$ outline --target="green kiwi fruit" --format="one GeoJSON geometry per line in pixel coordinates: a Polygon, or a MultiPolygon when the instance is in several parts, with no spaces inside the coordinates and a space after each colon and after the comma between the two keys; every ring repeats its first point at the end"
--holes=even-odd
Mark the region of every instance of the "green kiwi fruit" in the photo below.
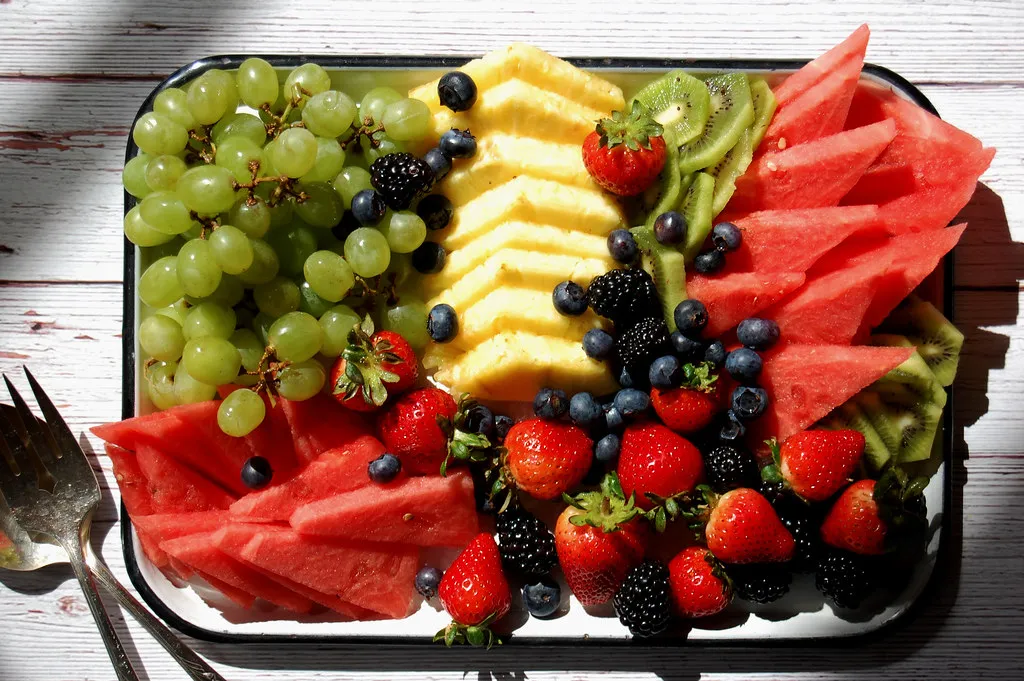
{"type": "Polygon", "coordinates": [[[911,296],[892,313],[883,325],[886,330],[906,335],[933,373],[940,384],[945,387],[951,385],[955,377],[964,340],[964,336],[934,305],[915,296],[911,296]]]}
{"type": "Polygon", "coordinates": [[[701,172],[696,174],[693,181],[688,189],[682,202],[681,211],[687,221],[687,228],[685,242],[681,246],[687,262],[691,262],[700,253],[707,236],[711,230],[713,218],[713,199],[715,188],[715,178],[708,174],[701,172]]]}
{"type": "Polygon", "coordinates": [[[674,310],[679,303],[687,298],[685,274],[685,263],[683,254],[673,247],[664,245],[658,242],[651,227],[643,226],[630,229],[642,254],[642,263],[645,270],[652,276],[662,304],[665,319],[670,331],[675,331],[674,310]]]}
{"type": "Polygon", "coordinates": [[[730,73],[712,77],[705,81],[710,94],[711,112],[701,134],[693,140],[683,144],[680,150],[680,171],[684,173],[711,167],[718,163],[738,141],[740,137],[754,122],[754,110],[747,75],[740,73],[730,73]]]}
{"type": "MultiPolygon", "coordinates": [[[[874,385],[875,389],[884,395],[888,387],[893,384],[905,386],[911,389],[919,399],[933,401],[943,408],[947,401],[947,395],[944,389],[936,379],[934,374],[919,353],[916,351],[900,365],[889,372],[874,385]]],[[[905,336],[894,334],[875,334],[870,339],[869,343],[874,346],[903,347],[911,347],[915,345],[905,336]]]]}
{"type": "Polygon", "coordinates": [[[858,404],[897,463],[903,463],[928,459],[931,453],[934,439],[942,417],[942,407],[931,401],[921,401],[905,386],[891,385],[884,397],[873,389],[862,391],[857,398],[858,404]]]}
{"type": "Polygon", "coordinates": [[[675,210],[679,203],[683,194],[682,179],[678,167],[679,149],[671,132],[665,132],[666,148],[666,159],[658,180],[644,195],[644,207],[648,212],[645,226],[653,227],[653,223],[657,216],[667,211],[675,210]]]}
{"type": "Polygon", "coordinates": [[[735,146],[727,152],[724,158],[707,172],[715,178],[715,185],[712,202],[712,213],[715,217],[723,210],[734,192],[736,179],[746,171],[753,159],[754,147],[752,143],[752,128],[743,133],[735,146]]]}
{"type": "Polygon", "coordinates": [[[757,148],[769,126],[777,106],[777,101],[770,87],[763,78],[752,78],[749,83],[754,111],[754,121],[751,127],[753,148],[757,148]]]}
{"type": "Polygon", "coordinates": [[[667,131],[673,133],[677,145],[682,145],[700,136],[704,130],[711,111],[710,93],[705,83],[681,70],[674,70],[651,82],[634,95],[633,99],[645,105],[653,118],[667,131]]]}
{"type": "Polygon", "coordinates": [[[830,430],[852,429],[861,432],[865,439],[865,462],[872,473],[879,473],[891,459],[892,455],[887,447],[862,410],[852,401],[848,401],[834,410],[822,421],[821,426],[830,430]]]}

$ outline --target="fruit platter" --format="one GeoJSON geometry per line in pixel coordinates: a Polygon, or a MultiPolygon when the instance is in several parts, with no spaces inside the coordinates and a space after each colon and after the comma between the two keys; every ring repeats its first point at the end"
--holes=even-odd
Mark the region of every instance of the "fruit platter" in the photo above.
{"type": "Polygon", "coordinates": [[[513,44],[478,58],[210,58],[175,73],[141,106],[125,160],[125,420],[91,429],[105,444],[122,498],[125,551],[134,585],[162,618],[194,637],[228,641],[325,639],[488,646],[513,642],[666,644],[835,638],[873,632],[904,615],[923,592],[940,554],[946,508],[952,388],[963,338],[949,318],[950,255],[967,225],[951,225],[995,153],[969,134],[941,121],[921,94],[898,75],[864,63],[870,31],[863,25],[837,46],[807,64],[560,59],[528,44],[513,44]]]}

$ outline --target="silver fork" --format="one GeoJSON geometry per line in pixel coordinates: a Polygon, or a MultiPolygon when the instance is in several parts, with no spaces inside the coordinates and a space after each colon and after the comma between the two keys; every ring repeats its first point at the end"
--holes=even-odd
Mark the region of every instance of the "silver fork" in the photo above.
{"type": "Polygon", "coordinates": [[[4,379],[14,404],[14,410],[0,409],[0,460],[5,453],[17,471],[0,461],[0,491],[6,499],[10,514],[4,514],[0,504],[0,523],[14,543],[20,560],[0,566],[20,570],[32,570],[57,561],[47,544],[32,541],[29,533],[50,537],[63,548],[84,592],[120,681],[137,681],[137,677],[116,635],[90,576],[95,578],[172,656],[194,681],[225,681],[222,677],[185,645],[116,580],[104,563],[89,548],[89,532],[92,514],[100,499],[99,484],[86,456],[56,408],[28,370],[23,368],[46,421],[37,419],[5,375],[4,379]],[[40,489],[40,474],[53,479],[53,492],[40,489]]]}

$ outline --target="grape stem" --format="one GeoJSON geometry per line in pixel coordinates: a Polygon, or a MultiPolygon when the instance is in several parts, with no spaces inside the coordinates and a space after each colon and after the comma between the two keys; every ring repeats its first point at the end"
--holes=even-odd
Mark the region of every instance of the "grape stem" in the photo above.
{"type": "Polygon", "coordinates": [[[259,108],[266,113],[270,119],[265,125],[268,138],[274,139],[282,132],[291,127],[304,127],[304,124],[300,121],[288,124],[287,119],[295,107],[302,103],[303,96],[312,96],[311,92],[303,88],[298,84],[295,83],[292,96],[286,104],[285,107],[280,115],[275,115],[271,109],[271,104],[265,104],[259,108]]]}
{"type": "Polygon", "coordinates": [[[399,302],[396,284],[397,276],[392,272],[387,278],[383,275],[367,279],[356,275],[354,276],[355,286],[359,286],[363,290],[350,294],[355,298],[359,298],[363,300],[359,307],[370,305],[380,296],[385,296],[386,305],[393,306],[399,302]]]}
{"type": "Polygon", "coordinates": [[[252,177],[248,183],[240,183],[233,180],[233,187],[235,191],[242,189],[248,190],[246,202],[251,206],[255,201],[254,190],[259,184],[268,183],[277,183],[277,187],[275,187],[267,201],[268,207],[274,207],[286,198],[290,197],[300,204],[308,199],[308,195],[304,191],[294,189],[294,179],[285,176],[259,177],[260,161],[255,159],[248,162],[248,166],[252,177]]]}
{"type": "Polygon", "coordinates": [[[202,144],[204,148],[200,149],[195,153],[207,164],[213,164],[216,153],[216,146],[212,139],[209,126],[201,126],[201,132],[194,130],[188,130],[189,138],[202,144]]]}
{"type": "Polygon", "coordinates": [[[369,116],[362,118],[362,125],[350,128],[353,132],[352,136],[340,143],[343,150],[347,151],[350,145],[355,144],[357,148],[361,148],[361,140],[364,135],[366,137],[371,148],[378,148],[381,143],[372,136],[376,133],[384,131],[384,127],[383,123],[374,126],[373,119],[369,116]]]}
{"type": "Polygon", "coordinates": [[[275,398],[279,396],[277,389],[277,376],[280,371],[289,366],[290,362],[277,360],[274,347],[267,345],[255,369],[251,371],[247,370],[239,374],[249,375],[257,377],[256,383],[249,388],[257,394],[264,390],[273,407],[275,398]]]}

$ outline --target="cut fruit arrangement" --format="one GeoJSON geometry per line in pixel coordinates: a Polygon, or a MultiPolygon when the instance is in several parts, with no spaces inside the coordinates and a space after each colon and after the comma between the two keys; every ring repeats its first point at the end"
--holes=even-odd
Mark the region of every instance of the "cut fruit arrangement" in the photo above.
{"type": "Polygon", "coordinates": [[[695,76],[677,69],[627,89],[526,45],[511,45],[402,94],[383,84],[351,91],[315,63],[281,74],[261,59],[247,59],[235,73],[209,70],[182,89],[164,89],[132,130],[139,152],[124,168],[124,185],[137,202],[125,217],[125,233],[141,252],[139,341],[149,414],[92,429],[103,440],[143,553],[177,584],[214,587],[216,607],[250,609],[256,619],[271,605],[304,616],[327,609],[343,620],[403,618],[434,598],[452,621],[434,637],[445,644],[491,645],[510,633],[510,609],[549,619],[569,608],[608,605],[633,638],[659,636],[724,610],[783,599],[797,574],[808,574],[838,614],[896,596],[927,538],[926,478],[942,455],[941,419],[964,338],[930,301],[925,284],[967,226],[947,226],[967,202],[995,152],[895,93],[860,78],[869,36],[867,27],[784,80],[739,73],[695,76]]]}

